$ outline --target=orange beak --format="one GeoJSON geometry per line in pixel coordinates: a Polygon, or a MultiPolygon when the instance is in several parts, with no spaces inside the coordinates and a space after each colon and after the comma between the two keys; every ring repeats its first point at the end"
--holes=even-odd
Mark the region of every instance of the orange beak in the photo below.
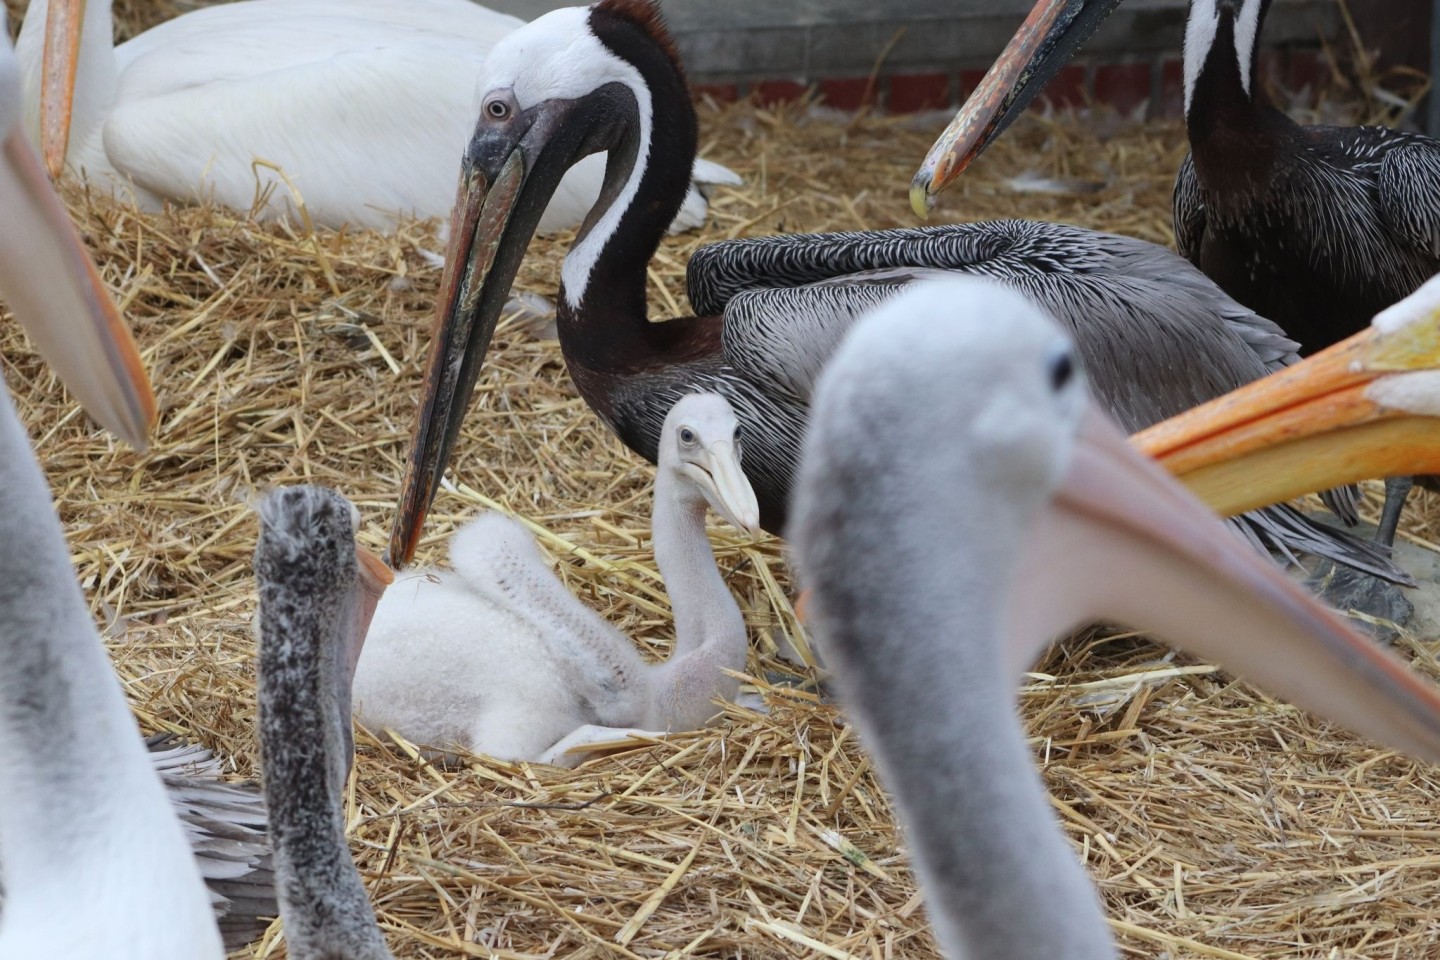
{"type": "Polygon", "coordinates": [[[86,0],[52,0],[48,8],[43,47],[40,104],[41,146],[46,168],[51,178],[58,180],[62,175],[68,148],[86,0]]]}
{"type": "Polygon", "coordinates": [[[1432,280],[1410,297],[1379,315],[1369,329],[1304,361],[1133,436],[1136,448],[1156,459],[1219,512],[1232,514],[1362,479],[1440,472],[1440,280],[1432,280]]]}
{"type": "Polygon", "coordinates": [[[0,296],[23,325],[41,355],[95,420],[136,447],[143,449],[156,419],[156,405],[138,350],[113,303],[65,209],[45,175],[34,152],[17,126],[0,140],[0,296]]]}

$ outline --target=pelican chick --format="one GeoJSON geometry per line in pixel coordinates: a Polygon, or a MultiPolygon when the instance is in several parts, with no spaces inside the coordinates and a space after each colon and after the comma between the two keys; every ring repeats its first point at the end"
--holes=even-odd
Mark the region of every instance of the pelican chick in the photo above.
{"type": "Polygon", "coordinates": [[[939,940],[950,957],[1023,960],[1113,960],[1116,955],[1098,897],[1054,819],[1014,702],[1020,676],[1051,639],[1068,628],[1100,618],[1148,628],[1378,742],[1433,762],[1440,760],[1440,695],[1226,532],[1214,514],[1151,461],[1139,455],[1089,399],[1073,342],[1038,308],[1007,288],[977,280],[954,279],[914,287],[858,323],[820,378],[799,474],[791,539],[810,597],[810,622],[835,672],[836,685],[897,804],[939,940]]]}
{"type": "Polygon", "coordinates": [[[355,678],[355,713],[368,727],[391,729],[415,743],[445,750],[462,749],[506,759],[573,765],[582,759],[579,748],[635,730],[670,732],[700,728],[716,715],[715,697],[734,698],[739,682],[725,672],[744,669],[747,647],[744,619],[718,570],[703,526],[707,505],[736,526],[751,532],[760,522],[756,497],[742,470],[739,424],[730,404],[716,394],[692,394],[679,399],[664,420],[655,485],[653,527],[656,562],[673,601],[676,639],[674,651],[665,663],[647,664],[630,640],[572,595],[543,560],[532,537],[514,520],[490,513],[461,528],[450,545],[453,570],[426,570],[394,587],[379,605],[355,678]]]}

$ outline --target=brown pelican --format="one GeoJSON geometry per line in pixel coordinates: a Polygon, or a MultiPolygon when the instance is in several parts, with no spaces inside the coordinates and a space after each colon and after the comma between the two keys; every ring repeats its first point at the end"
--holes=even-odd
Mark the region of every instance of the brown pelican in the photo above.
{"type": "Polygon", "coordinates": [[[897,803],[939,940],[950,957],[1091,960],[1116,957],[1098,898],[1056,824],[1018,718],[1013,691],[1022,672],[1055,634],[1101,616],[1152,630],[1376,741],[1434,762],[1440,761],[1440,694],[1227,534],[1207,508],[1133,448],[1087,399],[1078,350],[1037,307],[998,284],[955,278],[913,289],[858,324],[820,379],[797,489],[792,535],[800,574],[812,591],[810,622],[834,669],[838,688],[897,803]]]}
{"type": "Polygon", "coordinates": [[[355,544],[356,509],[338,493],[316,486],[273,490],[258,505],[262,527],[253,560],[260,594],[257,696],[264,783],[270,814],[278,892],[289,958],[299,960],[391,960],[378,928],[367,894],[350,855],[345,838],[344,795],[353,757],[349,686],[373,610],[391,577],[387,567],[355,544]]]}
{"type": "Polygon", "coordinates": [[[373,729],[391,729],[417,744],[569,766],[582,761],[584,744],[623,739],[629,731],[678,732],[702,727],[718,713],[715,698],[734,699],[740,682],[727,672],[744,670],[748,649],[744,617],[717,568],[705,530],[707,506],[741,529],[755,531],[759,506],[742,470],[737,418],[727,401],[714,394],[688,394],[673,406],[662,431],[654,492],[653,537],[656,561],[675,610],[675,647],[664,664],[647,663],[630,640],[574,596],[543,561],[531,535],[516,520],[490,513],[461,528],[450,544],[452,571],[420,571],[389,592],[379,606],[355,676],[355,710],[361,721],[373,729]]]}
{"type": "MultiPolygon", "coordinates": [[[[1258,41],[1270,0],[1191,0],[1184,47],[1185,116],[1191,151],[1177,174],[1174,197],[1176,248],[1235,299],[1279,324],[1310,355],[1362,329],[1376,313],[1407,295],[1440,270],[1440,141],[1379,126],[1300,126],[1269,102],[1257,77],[1258,41]]],[[[1120,0],[1040,0],[1019,33],[927,156],[912,184],[912,203],[922,215],[935,198],[1005,128],[1105,18],[1120,0]]],[[[1391,544],[1410,482],[1403,479],[1387,484],[1387,502],[1377,538],[1391,544]]]]}
{"type": "MultiPolygon", "coordinates": [[[[0,956],[199,958],[223,955],[211,903],[229,942],[236,946],[255,935],[257,915],[273,915],[262,804],[257,792],[220,781],[205,751],[152,738],[146,750],[78,588],[47,488],[7,394],[0,401],[0,518],[8,559],[0,561],[0,638],[5,666],[0,678],[0,777],[8,789],[0,811],[0,877],[7,895],[0,920],[0,956]]],[[[155,419],[155,404],[136,349],[35,155],[19,130],[19,76],[0,15],[0,295],[72,392],[99,422],[141,448],[155,419]]]]}
{"type": "MultiPolygon", "coordinates": [[[[192,10],[115,47],[110,0],[30,0],[17,46],[26,85],[26,119],[45,149],[46,164],[56,178],[67,165],[99,187],[133,199],[148,210],[170,202],[212,201],[269,217],[297,217],[297,194],[316,225],[393,229],[399,216],[444,217],[453,196],[457,157],[472,129],[477,106],[475,82],[491,46],[524,22],[465,0],[257,0],[192,10]]],[[[576,227],[593,204],[604,178],[604,159],[596,155],[567,174],[541,220],[540,230],[551,231],[576,227]]],[[[672,229],[691,229],[705,223],[706,200],[692,185],[672,229]]],[[[737,176],[718,164],[696,161],[695,183],[739,183],[737,176]]]]}
{"type": "MultiPolygon", "coordinates": [[[[1050,310],[1071,329],[1093,370],[1096,392],[1126,428],[1140,428],[1263,375],[1292,355],[1294,347],[1274,325],[1235,303],[1178,256],[1141,241],[1053,224],[1017,221],[861,233],[780,236],[707,245],[688,264],[689,298],[698,315],[648,323],[645,270],[683,193],[697,140],[696,118],[674,50],[656,7],[642,0],[605,0],[591,7],[554,10],[497,43],[486,63],[481,115],[466,153],[425,389],[390,549],[391,563],[407,563],[457,434],[490,336],[540,213],[563,171],[590,152],[609,150],[608,185],[563,263],[556,325],[567,366],[581,395],[629,447],[654,462],[664,415],[682,394],[699,391],[720,392],[738,412],[745,438],[745,470],[757,494],[763,528],[781,531],[814,376],[854,317],[919,277],[944,272],[979,273],[1005,281],[1050,310]]],[[[1261,541],[1333,557],[1391,577],[1399,576],[1376,551],[1283,507],[1248,519],[1248,527],[1261,541]]]]}

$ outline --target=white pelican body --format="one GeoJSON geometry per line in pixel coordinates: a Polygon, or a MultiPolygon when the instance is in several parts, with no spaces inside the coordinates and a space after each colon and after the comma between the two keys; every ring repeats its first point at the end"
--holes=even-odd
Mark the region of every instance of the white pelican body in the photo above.
{"type": "MultiPolygon", "coordinates": [[[[464,0],[252,0],[203,8],[165,22],[116,48],[109,0],[90,0],[83,10],[65,166],[151,210],[166,202],[210,201],[270,218],[295,216],[294,195],[274,168],[283,171],[317,225],[390,229],[399,216],[447,217],[454,201],[460,160],[478,117],[477,78],[491,46],[524,22],[464,0]]],[[[39,143],[45,23],[75,0],[32,0],[16,47],[25,77],[27,125],[39,143]]],[[[552,231],[578,225],[599,195],[606,160],[599,155],[568,173],[541,221],[541,230],[552,231]]],[[[706,202],[693,188],[672,229],[691,229],[704,221],[706,202]]],[[[701,182],[739,182],[728,169],[701,161],[697,168],[701,182]]]]}
{"type": "MultiPolygon", "coordinates": [[[[7,894],[0,920],[0,957],[60,960],[219,960],[224,953],[207,892],[189,844],[144,745],[78,586],[50,493],[7,392],[0,388],[0,663],[0,851],[0,882],[7,894]]],[[[19,126],[19,76],[0,15],[0,298],[32,332],[39,348],[95,416],[142,446],[156,409],[137,353],[19,126]]]]}
{"type": "Polygon", "coordinates": [[[354,679],[356,715],[373,730],[391,729],[417,744],[447,750],[457,747],[506,759],[574,765],[577,748],[636,728],[656,732],[697,729],[717,714],[714,698],[734,698],[739,682],[724,671],[744,669],[747,648],[744,619],[718,571],[703,527],[707,504],[740,528],[755,529],[759,507],[740,467],[736,418],[729,404],[714,394],[691,394],[677,402],[665,420],[655,490],[654,538],[657,561],[675,609],[676,646],[665,664],[647,664],[629,639],[574,597],[544,562],[531,535],[515,521],[497,514],[484,515],[459,531],[451,542],[452,570],[420,571],[397,582],[379,603],[354,679]]]}

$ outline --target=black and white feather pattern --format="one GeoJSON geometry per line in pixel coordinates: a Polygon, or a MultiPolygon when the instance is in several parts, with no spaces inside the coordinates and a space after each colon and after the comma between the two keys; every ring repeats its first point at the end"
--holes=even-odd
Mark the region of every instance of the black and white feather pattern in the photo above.
{"type": "MultiPolygon", "coordinates": [[[[917,279],[943,271],[988,276],[1015,288],[1049,311],[1074,337],[1097,398],[1126,430],[1135,431],[1227,392],[1298,359],[1297,346],[1276,325],[1229,298],[1193,266],[1166,249],[1139,240],[1052,223],[1013,220],[867,232],[780,236],[730,241],[704,246],[690,260],[686,279],[697,315],[723,314],[723,365],[673,367],[636,380],[615,396],[617,418],[644,417],[647,436],[656,436],[668,406],[687,391],[716,390],[730,399],[746,428],[744,467],[758,488],[772,482],[787,495],[815,377],[856,317],[917,279]]],[[[1247,516],[1244,526],[1252,539],[1285,552],[1314,553],[1396,580],[1404,578],[1382,555],[1365,544],[1282,506],[1247,516]]]]}
{"type": "Polygon", "coordinates": [[[222,778],[219,760],[207,749],[168,734],[157,734],[146,739],[152,763],[163,783],[197,859],[202,877],[208,887],[226,949],[234,950],[259,938],[278,912],[265,800],[257,783],[233,783],[222,778]]]}
{"type": "Polygon", "coordinates": [[[1226,177],[1223,190],[1206,191],[1190,155],[1178,172],[1172,201],[1177,250],[1227,291],[1283,325],[1310,353],[1360,330],[1376,312],[1406,296],[1440,270],[1440,142],[1420,135],[1381,127],[1292,127],[1264,189],[1239,189],[1226,177]]]}

